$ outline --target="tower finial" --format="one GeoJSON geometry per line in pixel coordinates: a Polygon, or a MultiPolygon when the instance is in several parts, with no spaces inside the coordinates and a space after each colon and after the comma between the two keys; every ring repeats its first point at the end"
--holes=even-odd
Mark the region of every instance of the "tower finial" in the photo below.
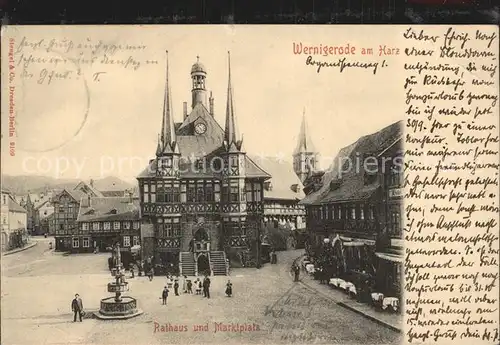
{"type": "Polygon", "coordinates": [[[166,50],[166,79],[164,100],[163,113],[162,124],[162,128],[160,137],[161,143],[161,148],[162,152],[165,152],[165,149],[170,147],[176,140],[171,99],[171,94],[169,82],[169,71],[168,50],[166,50]]]}
{"type": "Polygon", "coordinates": [[[226,115],[225,132],[224,139],[229,147],[233,143],[236,145],[241,146],[242,141],[238,138],[236,119],[233,102],[233,93],[231,79],[231,70],[230,57],[230,53],[228,50],[228,81],[227,100],[226,115]]]}
{"type": "Polygon", "coordinates": [[[305,115],[305,106],[303,109],[303,115],[300,130],[297,147],[294,153],[295,154],[302,152],[315,152],[315,149],[312,143],[308,129],[306,120],[305,115]]]}
{"type": "Polygon", "coordinates": [[[196,59],[197,57],[197,62],[199,62],[199,56],[197,54],[196,59]]]}

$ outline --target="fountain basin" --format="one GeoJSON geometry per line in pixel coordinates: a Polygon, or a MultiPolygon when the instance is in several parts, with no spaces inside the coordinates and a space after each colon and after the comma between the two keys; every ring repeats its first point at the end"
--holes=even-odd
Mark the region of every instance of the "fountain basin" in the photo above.
{"type": "Polygon", "coordinates": [[[99,319],[127,319],[141,315],[143,311],[137,308],[137,300],[129,296],[122,296],[120,302],[116,302],[114,297],[109,297],[101,300],[100,305],[100,310],[94,315],[99,319]]]}
{"type": "Polygon", "coordinates": [[[111,282],[110,284],[109,282],[107,286],[108,292],[112,293],[121,292],[125,292],[129,291],[129,289],[128,282],[121,283],[117,284],[116,282],[111,282]]]}

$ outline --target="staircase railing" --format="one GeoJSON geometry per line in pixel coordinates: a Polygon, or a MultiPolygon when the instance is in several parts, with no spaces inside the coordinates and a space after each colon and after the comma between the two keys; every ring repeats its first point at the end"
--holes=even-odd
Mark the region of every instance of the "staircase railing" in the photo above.
{"type": "Polygon", "coordinates": [[[182,252],[179,252],[179,272],[180,276],[183,276],[182,261],[182,252]]]}
{"type": "Polygon", "coordinates": [[[209,252],[208,257],[210,271],[210,275],[213,276],[214,276],[214,268],[211,260],[211,256],[209,252]]]}
{"type": "Polygon", "coordinates": [[[225,252],[223,252],[223,258],[225,263],[226,269],[226,275],[230,276],[230,268],[229,261],[227,260],[225,252]]]}
{"type": "Polygon", "coordinates": [[[193,257],[194,265],[194,273],[197,278],[198,274],[198,263],[194,253],[191,253],[192,257],[193,257]]]}

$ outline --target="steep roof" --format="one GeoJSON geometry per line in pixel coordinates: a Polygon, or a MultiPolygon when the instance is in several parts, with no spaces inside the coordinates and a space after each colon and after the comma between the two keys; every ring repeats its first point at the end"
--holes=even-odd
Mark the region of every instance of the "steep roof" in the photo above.
{"type": "Polygon", "coordinates": [[[113,190],[109,191],[102,191],[103,196],[106,197],[124,197],[125,195],[125,191],[121,190],[113,190]]]}
{"type": "Polygon", "coordinates": [[[270,199],[300,200],[304,197],[303,186],[300,180],[294,171],[291,162],[269,157],[252,157],[253,161],[272,177],[268,182],[270,182],[271,186],[270,190],[264,189],[264,199],[270,199]]]}
{"type": "Polygon", "coordinates": [[[94,196],[99,197],[103,197],[102,193],[98,190],[92,186],[91,187],[90,183],[86,183],[85,181],[81,181],[75,186],[74,190],[77,191],[82,192],[86,195],[87,195],[89,191],[94,196]]]}
{"type": "Polygon", "coordinates": [[[308,128],[305,116],[305,110],[304,108],[303,116],[296,149],[294,151],[294,155],[298,154],[299,153],[314,153],[317,151],[316,150],[312,142],[308,128]]]}
{"type": "Polygon", "coordinates": [[[354,165],[358,156],[362,158],[367,155],[372,155],[376,157],[382,152],[392,145],[403,134],[403,122],[399,121],[386,127],[375,133],[361,137],[356,142],[341,149],[330,166],[325,172],[322,178],[322,187],[317,191],[311,193],[304,198],[300,203],[305,205],[354,200],[359,200],[368,198],[376,192],[379,186],[377,181],[367,185],[364,182],[364,172],[363,167],[350,169],[346,169],[349,160],[354,165]],[[332,181],[337,181],[339,184],[338,188],[331,190],[330,185],[332,181]]]}
{"type": "Polygon", "coordinates": [[[80,190],[63,190],[66,192],[74,199],[76,200],[74,201],[80,202],[83,197],[87,197],[87,194],[85,193],[80,190]]]}
{"type": "Polygon", "coordinates": [[[48,204],[50,205],[52,198],[53,197],[45,196],[43,199],[38,202],[35,203],[35,209],[39,209],[48,204]]]}
{"type": "Polygon", "coordinates": [[[12,196],[9,196],[8,202],[9,212],[27,213],[27,210],[21,206],[16,202],[12,196]]]}
{"type": "Polygon", "coordinates": [[[138,199],[133,199],[131,204],[129,197],[94,197],[90,199],[90,206],[81,204],[77,220],[78,221],[102,221],[109,220],[107,221],[122,220],[140,220],[140,207],[138,199]]]}
{"type": "MultiPolygon", "coordinates": [[[[217,150],[214,154],[206,156],[206,169],[190,169],[191,162],[186,161],[182,161],[179,166],[181,174],[180,175],[181,178],[221,178],[221,172],[216,169],[210,169],[214,167],[210,163],[210,158],[217,156],[217,150]]],[[[249,157],[245,155],[245,162],[246,176],[249,178],[261,178],[266,179],[272,177],[249,157]]],[[[156,176],[157,160],[155,159],[139,174],[137,178],[151,178],[156,176]]]]}

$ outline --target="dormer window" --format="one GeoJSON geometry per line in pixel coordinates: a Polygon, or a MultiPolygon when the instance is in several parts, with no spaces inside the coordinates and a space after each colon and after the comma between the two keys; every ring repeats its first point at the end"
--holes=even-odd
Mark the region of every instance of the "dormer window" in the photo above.
{"type": "Polygon", "coordinates": [[[264,187],[266,191],[272,191],[273,187],[272,183],[270,182],[272,181],[267,181],[265,182],[264,183],[264,187]]]}
{"type": "Polygon", "coordinates": [[[95,213],[95,210],[92,208],[88,210],[85,214],[87,215],[91,215],[95,213]]]}
{"type": "Polygon", "coordinates": [[[232,157],[230,158],[231,166],[232,167],[238,167],[238,157],[232,157]]]}
{"type": "Polygon", "coordinates": [[[205,164],[204,160],[200,159],[196,161],[196,166],[199,171],[204,171],[205,169],[205,164]]]}
{"type": "Polygon", "coordinates": [[[115,209],[111,209],[110,212],[110,214],[117,214],[117,210],[115,209]]]}
{"type": "Polygon", "coordinates": [[[169,157],[165,157],[167,158],[162,158],[160,161],[160,170],[163,169],[168,168],[172,168],[172,159],[169,157]]]}
{"type": "Polygon", "coordinates": [[[296,193],[300,192],[300,188],[301,189],[299,184],[295,184],[291,185],[291,190],[296,193]]]}
{"type": "Polygon", "coordinates": [[[330,182],[330,190],[333,191],[338,189],[339,188],[340,188],[342,181],[340,180],[334,180],[330,182]]]}

